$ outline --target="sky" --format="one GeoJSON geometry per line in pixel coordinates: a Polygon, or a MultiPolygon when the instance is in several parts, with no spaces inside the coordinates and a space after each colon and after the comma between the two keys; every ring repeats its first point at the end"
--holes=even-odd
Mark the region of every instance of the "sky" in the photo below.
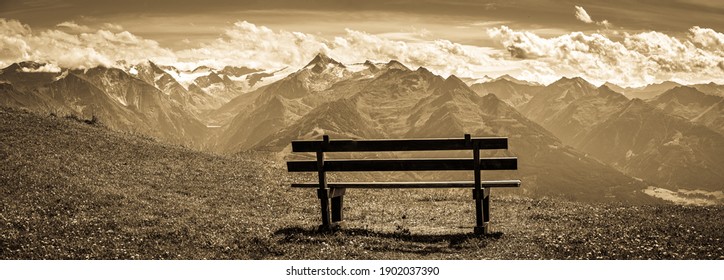
{"type": "Polygon", "coordinates": [[[206,1],[136,0],[114,1],[74,0],[0,0],[0,68],[18,61],[31,60],[48,63],[46,71],[57,71],[61,68],[88,68],[98,66],[119,66],[119,61],[138,63],[148,60],[187,69],[202,65],[220,68],[227,65],[272,69],[303,66],[320,51],[344,63],[360,63],[368,60],[383,62],[395,59],[412,68],[423,66],[442,76],[454,75],[473,78],[509,74],[517,78],[548,84],[562,77],[580,76],[598,85],[606,81],[631,87],[671,80],[686,84],[715,82],[724,85],[724,4],[719,1],[685,0],[643,1],[565,1],[539,0],[475,1],[469,0],[369,1],[206,1]]]}

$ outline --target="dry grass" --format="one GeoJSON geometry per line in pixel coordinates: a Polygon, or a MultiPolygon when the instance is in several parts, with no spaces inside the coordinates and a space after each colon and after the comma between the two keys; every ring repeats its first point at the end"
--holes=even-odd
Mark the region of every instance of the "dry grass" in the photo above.
{"type": "Polygon", "coordinates": [[[480,238],[471,234],[474,217],[469,190],[352,190],[345,198],[345,228],[332,233],[318,233],[318,203],[313,190],[293,190],[287,186],[293,179],[274,156],[262,153],[247,153],[233,157],[219,156],[161,143],[149,138],[109,131],[100,125],[78,120],[38,115],[10,109],[0,109],[0,259],[570,259],[723,259],[724,206],[690,207],[667,205],[620,205],[575,203],[556,198],[522,198],[493,192],[492,213],[494,234],[480,238]]]}

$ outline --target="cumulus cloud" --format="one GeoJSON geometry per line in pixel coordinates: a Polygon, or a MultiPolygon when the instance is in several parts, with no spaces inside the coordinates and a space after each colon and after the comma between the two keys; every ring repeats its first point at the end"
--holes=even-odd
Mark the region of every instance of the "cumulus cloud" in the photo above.
{"type": "Polygon", "coordinates": [[[689,31],[689,37],[692,43],[693,43],[698,47],[711,51],[712,51],[724,56],[724,34],[717,32],[712,29],[706,28],[702,28],[698,26],[693,26],[689,31]]]}
{"type": "Polygon", "coordinates": [[[53,29],[36,32],[29,27],[15,20],[0,19],[0,66],[5,66],[14,62],[26,60],[49,63],[58,67],[67,68],[88,68],[98,66],[114,66],[117,61],[123,60],[133,63],[141,62],[149,59],[165,62],[175,61],[175,54],[170,50],[160,47],[158,42],[141,38],[126,31],[117,32],[101,29],[93,31],[88,27],[69,22],[58,24],[59,28],[68,29],[74,32],[70,33],[57,29],[53,29]]]}
{"type": "Polygon", "coordinates": [[[29,26],[21,23],[16,20],[7,20],[0,18],[0,35],[7,36],[22,36],[30,34],[31,30],[29,26]]]}
{"type": "Polygon", "coordinates": [[[6,65],[10,63],[1,63],[6,61],[25,60],[30,59],[29,54],[32,50],[31,47],[23,38],[27,36],[31,33],[30,27],[17,21],[8,21],[0,18],[0,64],[6,65]]]}
{"type": "MultiPolygon", "coordinates": [[[[723,61],[722,46],[715,43],[722,39],[722,34],[709,29],[691,28],[686,39],[680,39],[655,31],[632,34],[624,33],[623,40],[617,41],[599,33],[588,34],[576,32],[551,38],[543,38],[530,32],[512,30],[506,26],[501,27],[488,29],[488,34],[504,46],[512,57],[527,60],[534,60],[545,65],[554,72],[561,74],[579,75],[594,81],[609,81],[625,85],[639,85],[664,80],[705,81],[723,81],[724,73],[718,64],[723,61]]],[[[541,74],[548,74],[548,71],[541,71],[541,74]]]]}

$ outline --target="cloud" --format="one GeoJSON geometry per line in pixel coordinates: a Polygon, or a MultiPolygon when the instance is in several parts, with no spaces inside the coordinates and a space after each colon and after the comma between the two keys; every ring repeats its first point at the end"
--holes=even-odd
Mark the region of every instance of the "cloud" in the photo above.
{"type": "Polygon", "coordinates": [[[585,23],[592,23],[606,28],[610,28],[612,25],[608,20],[596,21],[594,21],[584,8],[580,6],[575,6],[575,15],[577,19],[585,23]]]}
{"type": "Polygon", "coordinates": [[[23,36],[27,35],[31,33],[31,28],[27,25],[23,24],[16,20],[7,20],[0,17],[0,35],[7,36],[23,36]]]}
{"type": "Polygon", "coordinates": [[[2,65],[6,65],[16,61],[17,60],[25,60],[29,59],[29,54],[32,50],[31,46],[27,44],[23,38],[31,33],[31,30],[29,26],[22,24],[18,21],[10,20],[10,21],[0,18],[0,64],[5,61],[11,61],[2,65]]]}
{"type": "Polygon", "coordinates": [[[577,6],[575,6],[576,11],[575,15],[577,19],[585,23],[593,23],[593,21],[590,16],[583,7],[577,6]]]}
{"type": "Polygon", "coordinates": [[[55,65],[51,64],[45,64],[36,68],[32,68],[24,67],[20,69],[20,71],[25,72],[49,72],[58,73],[62,71],[63,70],[59,67],[55,65]]]}
{"type": "Polygon", "coordinates": [[[122,31],[123,29],[123,27],[121,25],[109,23],[105,23],[101,26],[104,28],[108,30],[117,31],[122,31]]]}
{"type": "Polygon", "coordinates": [[[724,55],[724,34],[716,32],[712,29],[706,28],[701,28],[698,26],[693,26],[689,31],[689,37],[692,43],[693,43],[698,47],[724,55]]]}
{"type": "Polygon", "coordinates": [[[327,43],[313,35],[297,32],[275,31],[263,26],[258,26],[245,22],[237,22],[230,28],[225,31],[222,37],[217,39],[210,43],[203,44],[201,47],[179,51],[179,56],[183,61],[218,67],[225,65],[240,65],[267,68],[280,68],[291,65],[299,65],[304,59],[310,59],[318,52],[325,52],[330,51],[327,43]]]}
{"type": "Polygon", "coordinates": [[[0,19],[0,66],[5,66],[14,62],[28,60],[47,63],[64,68],[82,69],[98,66],[114,66],[117,61],[124,60],[131,63],[143,62],[150,59],[162,62],[175,62],[175,54],[170,50],[160,47],[158,42],[141,38],[126,31],[116,32],[103,29],[96,30],[70,22],[64,22],[56,25],[63,29],[70,29],[73,34],[57,29],[52,29],[36,32],[29,27],[16,20],[0,19]]]}
{"type": "Polygon", "coordinates": [[[604,20],[596,23],[598,25],[604,26],[606,28],[611,28],[612,26],[612,25],[608,20],[604,20]]]}
{"type": "Polygon", "coordinates": [[[90,32],[93,30],[89,27],[84,25],[80,25],[72,21],[67,21],[58,24],[55,26],[66,28],[72,31],[77,32],[90,32]]]}
{"type": "Polygon", "coordinates": [[[575,75],[599,82],[608,81],[625,85],[640,85],[663,80],[675,80],[696,82],[705,81],[724,82],[724,73],[719,65],[724,59],[721,45],[716,45],[723,37],[721,33],[696,27],[689,30],[688,38],[682,40],[659,32],[652,31],[633,34],[623,33],[623,40],[617,41],[599,33],[587,34],[580,32],[575,32],[551,38],[543,38],[529,32],[512,30],[506,26],[488,29],[489,36],[502,44],[513,58],[536,61],[538,69],[547,69],[533,71],[543,74],[557,73],[563,75],[575,75]]]}
{"type": "Polygon", "coordinates": [[[217,39],[200,45],[192,44],[186,49],[174,51],[163,47],[156,41],[143,38],[124,30],[119,25],[105,24],[95,29],[67,22],[59,24],[58,28],[36,31],[16,20],[0,19],[0,68],[15,62],[29,60],[48,63],[48,69],[67,68],[89,68],[97,66],[119,66],[117,62],[122,60],[132,64],[148,60],[185,69],[191,69],[203,65],[219,68],[229,65],[267,69],[298,68],[304,65],[318,53],[324,53],[344,63],[358,63],[367,60],[384,62],[395,59],[413,68],[423,66],[437,74],[445,76],[452,74],[464,77],[498,76],[505,74],[548,84],[561,76],[581,76],[593,82],[610,81],[621,85],[634,86],[666,80],[674,80],[686,83],[713,82],[724,83],[724,35],[712,29],[693,26],[681,39],[659,32],[621,33],[612,38],[606,33],[596,32],[592,33],[574,32],[558,36],[544,37],[532,32],[514,30],[506,26],[487,28],[487,35],[501,47],[483,47],[460,44],[448,40],[427,38],[424,31],[413,30],[404,36],[392,36],[388,34],[374,34],[346,28],[341,35],[326,38],[313,34],[273,29],[243,21],[237,22],[227,28],[217,39]],[[91,29],[81,33],[80,29],[91,29]]]}

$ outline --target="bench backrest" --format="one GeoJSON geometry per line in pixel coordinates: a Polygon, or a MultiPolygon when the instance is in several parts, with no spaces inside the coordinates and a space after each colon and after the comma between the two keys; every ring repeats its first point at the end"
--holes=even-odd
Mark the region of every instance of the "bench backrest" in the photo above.
{"type": "Polygon", "coordinates": [[[347,139],[331,140],[325,135],[323,140],[300,140],[292,141],[292,152],[316,152],[319,156],[324,153],[331,152],[381,152],[406,151],[471,150],[471,158],[423,158],[401,159],[339,159],[321,160],[317,160],[287,161],[288,172],[316,172],[320,171],[333,172],[383,171],[436,171],[459,170],[517,170],[517,158],[511,157],[479,158],[479,150],[508,149],[508,139],[504,137],[471,137],[467,135],[463,138],[429,139],[401,139],[379,140],[351,140],[347,139]]]}

